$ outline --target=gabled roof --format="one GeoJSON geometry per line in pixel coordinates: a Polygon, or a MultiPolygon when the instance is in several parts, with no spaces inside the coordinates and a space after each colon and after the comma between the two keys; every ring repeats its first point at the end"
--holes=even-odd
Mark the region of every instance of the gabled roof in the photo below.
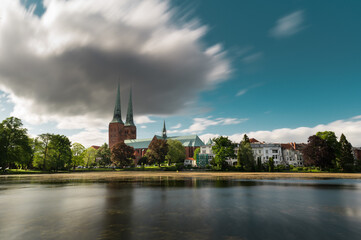
{"type": "Polygon", "coordinates": [[[250,143],[260,143],[257,139],[253,138],[251,138],[249,139],[250,143]]]}
{"type": "MultiPolygon", "coordinates": [[[[185,136],[177,136],[167,137],[166,140],[170,139],[180,141],[184,147],[196,147],[203,146],[204,144],[200,138],[196,135],[189,135],[185,136]]],[[[140,139],[126,140],[123,142],[129,146],[131,146],[136,149],[143,149],[148,148],[149,144],[150,144],[154,137],[158,139],[164,139],[162,136],[156,135],[152,138],[140,139]]]]}
{"type": "Polygon", "coordinates": [[[147,138],[145,139],[137,139],[125,140],[124,143],[129,146],[131,146],[135,149],[143,149],[148,148],[148,147],[150,143],[153,139],[154,138],[147,138]]]}
{"type": "Polygon", "coordinates": [[[167,141],[169,139],[180,141],[183,145],[185,147],[199,147],[204,145],[203,141],[196,135],[189,135],[185,136],[181,136],[167,137],[167,141]]]}

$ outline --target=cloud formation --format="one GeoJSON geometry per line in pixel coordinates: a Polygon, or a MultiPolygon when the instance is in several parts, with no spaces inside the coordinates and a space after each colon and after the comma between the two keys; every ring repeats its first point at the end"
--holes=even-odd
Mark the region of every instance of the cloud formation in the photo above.
{"type": "Polygon", "coordinates": [[[114,104],[116,82],[120,80],[123,119],[125,117],[130,85],[133,85],[133,103],[135,116],[154,115],[172,115],[187,107],[185,103],[195,98],[197,92],[204,90],[226,79],[231,71],[230,63],[220,45],[208,47],[200,40],[207,33],[207,27],[201,25],[196,21],[184,21],[176,18],[177,12],[168,1],[156,0],[141,1],[137,0],[108,0],[104,1],[90,0],[85,1],[79,0],[44,0],[45,13],[40,17],[33,14],[34,7],[27,10],[18,0],[1,0],[0,5],[2,12],[0,23],[0,88],[11,95],[9,97],[15,105],[13,114],[32,123],[40,123],[50,121],[60,121],[68,117],[83,117],[87,122],[93,119],[110,120],[114,104]]]}
{"type": "Polygon", "coordinates": [[[304,20],[304,12],[301,10],[297,11],[296,11],[277,20],[276,25],[270,30],[270,34],[272,37],[279,38],[283,38],[291,36],[297,33],[303,29],[304,28],[303,24],[304,20]]]}
{"type": "MultiPolygon", "coordinates": [[[[256,131],[245,133],[251,138],[255,138],[260,141],[281,143],[294,142],[299,142],[307,143],[308,137],[315,134],[320,131],[334,131],[339,138],[343,132],[349,141],[355,146],[360,147],[361,145],[361,116],[357,116],[352,118],[344,120],[339,120],[332,122],[328,124],[321,124],[314,127],[301,127],[293,129],[287,128],[277,129],[270,131],[256,131]]],[[[244,133],[236,133],[238,134],[229,135],[230,139],[235,142],[240,142],[243,137],[244,133]]],[[[219,136],[219,134],[204,134],[199,137],[204,141],[209,140],[207,139],[219,136]]]]}
{"type": "Polygon", "coordinates": [[[207,117],[205,118],[194,118],[192,123],[188,128],[184,129],[169,130],[168,133],[172,133],[191,134],[195,134],[200,133],[204,131],[209,127],[211,126],[224,125],[234,125],[239,124],[248,120],[248,119],[228,118],[220,118],[212,119],[212,117],[207,117]]]}

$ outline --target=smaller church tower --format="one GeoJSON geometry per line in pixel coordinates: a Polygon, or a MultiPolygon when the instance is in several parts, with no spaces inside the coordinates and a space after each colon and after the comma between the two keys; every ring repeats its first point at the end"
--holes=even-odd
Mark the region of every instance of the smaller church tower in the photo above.
{"type": "Polygon", "coordinates": [[[162,133],[162,138],[165,139],[167,138],[166,128],[165,121],[164,119],[164,121],[162,133]]]}
{"type": "Polygon", "coordinates": [[[126,139],[136,139],[136,127],[133,120],[133,115],[132,98],[132,89],[130,89],[129,100],[128,104],[128,108],[127,112],[126,121],[124,129],[126,137],[126,139]]]}

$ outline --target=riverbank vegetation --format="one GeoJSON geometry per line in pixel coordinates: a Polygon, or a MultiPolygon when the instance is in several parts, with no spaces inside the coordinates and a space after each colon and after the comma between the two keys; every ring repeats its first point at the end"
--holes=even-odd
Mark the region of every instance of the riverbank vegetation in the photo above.
{"type": "MultiPolygon", "coordinates": [[[[11,117],[1,122],[0,127],[0,172],[8,174],[41,173],[57,172],[61,173],[70,172],[107,171],[178,171],[182,170],[201,171],[268,172],[305,172],[309,173],[328,172],[361,172],[361,160],[356,160],[352,154],[352,147],[343,134],[338,142],[335,133],[327,131],[318,133],[310,137],[307,144],[302,151],[304,158],[304,167],[294,166],[283,163],[276,165],[272,157],[265,162],[254,158],[249,138],[245,134],[235,154],[235,146],[226,136],[213,139],[214,145],[212,149],[215,154],[214,159],[204,169],[190,166],[184,166],[185,150],[180,142],[172,140],[166,141],[160,139],[152,142],[147,151],[143,157],[137,156],[137,165],[134,164],[134,149],[123,143],[116,144],[111,152],[106,143],[99,147],[85,148],[81,143],[73,143],[64,135],[45,133],[33,138],[29,137],[20,119],[11,117]],[[225,161],[231,158],[237,158],[237,166],[231,166],[225,161]]],[[[194,159],[200,153],[197,149],[194,154],[194,159]]]]}

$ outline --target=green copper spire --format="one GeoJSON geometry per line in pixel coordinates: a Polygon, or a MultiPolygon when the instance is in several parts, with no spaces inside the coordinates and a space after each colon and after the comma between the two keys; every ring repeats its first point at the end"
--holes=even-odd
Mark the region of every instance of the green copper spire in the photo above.
{"type": "Polygon", "coordinates": [[[167,137],[166,130],[165,121],[164,119],[164,123],[162,132],[162,136],[165,140],[167,137]]]}
{"type": "Polygon", "coordinates": [[[118,81],[117,95],[114,109],[114,111],[113,120],[111,121],[112,123],[115,122],[124,124],[121,117],[121,110],[120,93],[120,85],[118,81]]]}
{"type": "Polygon", "coordinates": [[[128,108],[127,112],[126,121],[125,125],[128,126],[133,126],[135,125],[133,120],[133,116],[132,99],[132,88],[130,88],[130,93],[129,97],[128,108]]]}

